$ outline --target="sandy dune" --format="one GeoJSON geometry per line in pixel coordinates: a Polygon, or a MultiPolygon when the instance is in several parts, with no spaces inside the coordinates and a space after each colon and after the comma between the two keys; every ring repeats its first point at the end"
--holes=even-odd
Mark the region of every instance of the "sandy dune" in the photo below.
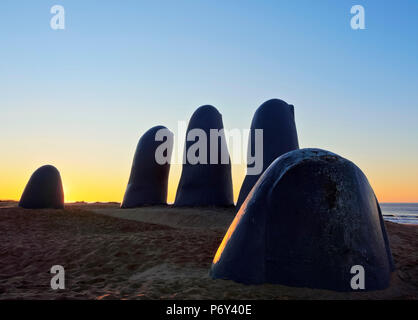
{"type": "Polygon", "coordinates": [[[202,229],[221,230],[225,231],[234,218],[235,213],[235,209],[222,209],[199,208],[198,210],[194,208],[182,208],[166,206],[167,207],[159,207],[154,207],[130,209],[108,208],[96,208],[90,210],[93,212],[109,216],[148,223],[151,223],[168,226],[175,228],[186,229],[202,229]]]}
{"type": "Polygon", "coordinates": [[[118,204],[68,204],[65,210],[28,210],[17,208],[15,204],[2,202],[0,206],[0,299],[357,299],[418,299],[418,227],[386,223],[397,270],[393,275],[390,288],[382,291],[363,293],[339,293],[330,291],[288,287],[279,285],[246,286],[229,281],[209,279],[208,273],[214,254],[234,214],[232,209],[186,209],[166,207],[149,207],[138,209],[118,209],[118,204]],[[64,266],[66,273],[66,289],[55,291],[50,288],[50,267],[57,264],[64,266]]]}

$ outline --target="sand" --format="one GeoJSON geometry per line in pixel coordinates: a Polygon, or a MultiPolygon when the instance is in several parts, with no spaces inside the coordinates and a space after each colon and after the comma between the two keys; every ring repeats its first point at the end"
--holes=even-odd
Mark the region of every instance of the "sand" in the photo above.
{"type": "Polygon", "coordinates": [[[390,288],[381,291],[344,293],[329,291],[273,285],[248,286],[225,280],[211,280],[208,275],[212,259],[220,242],[234,215],[233,209],[213,209],[158,207],[148,207],[137,209],[119,209],[117,204],[70,204],[63,210],[30,210],[17,208],[15,203],[0,202],[0,299],[418,299],[418,227],[386,222],[392,250],[397,269],[392,278],[390,288]],[[58,264],[64,266],[66,274],[66,289],[54,291],[50,287],[50,267],[58,264]]]}

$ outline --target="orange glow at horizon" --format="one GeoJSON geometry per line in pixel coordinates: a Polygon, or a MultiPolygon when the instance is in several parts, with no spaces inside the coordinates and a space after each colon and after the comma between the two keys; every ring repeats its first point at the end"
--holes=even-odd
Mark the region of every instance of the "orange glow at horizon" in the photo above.
{"type": "MultiPolygon", "coordinates": [[[[61,169],[57,166],[57,168],[60,172],[62,180],[64,192],[64,198],[66,203],[81,201],[90,202],[121,202],[128,182],[130,169],[126,168],[125,173],[121,174],[123,170],[116,171],[114,175],[105,176],[97,172],[89,170],[85,170],[77,172],[69,172],[67,168],[61,169]]],[[[11,200],[18,201],[32,173],[34,173],[29,170],[12,172],[1,172],[0,189],[0,200],[11,200]]],[[[181,174],[182,166],[178,164],[172,164],[170,170],[167,201],[169,204],[174,202],[178,184],[181,174]]],[[[246,165],[232,165],[232,170],[235,202],[238,197],[239,190],[245,175],[246,165]]],[[[39,167],[34,166],[33,172],[39,167]]]]}
{"type": "MultiPolygon", "coordinates": [[[[93,202],[121,202],[123,197],[128,180],[130,171],[130,164],[128,160],[125,166],[121,168],[112,170],[102,167],[78,169],[76,170],[68,164],[64,165],[56,165],[61,174],[64,190],[65,202],[74,202],[78,201],[93,202]]],[[[418,202],[418,179],[411,179],[414,175],[418,177],[418,169],[412,170],[405,169],[397,172],[386,172],[374,166],[365,167],[364,171],[380,202],[418,202]]],[[[0,167],[0,200],[19,200],[25,186],[31,175],[42,163],[37,166],[32,166],[23,170],[14,166],[9,166],[6,171],[6,166],[0,167]]],[[[177,187],[181,174],[181,165],[171,165],[169,180],[167,203],[174,203],[177,187]]],[[[244,164],[240,165],[232,165],[232,172],[234,192],[234,200],[237,200],[241,184],[245,176],[246,168],[244,164]]]]}

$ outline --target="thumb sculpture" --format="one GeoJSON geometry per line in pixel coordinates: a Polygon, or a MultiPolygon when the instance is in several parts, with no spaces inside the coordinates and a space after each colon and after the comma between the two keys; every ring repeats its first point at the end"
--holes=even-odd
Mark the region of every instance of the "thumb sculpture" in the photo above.
{"type": "MultiPolygon", "coordinates": [[[[272,99],[263,103],[256,111],[251,124],[247,156],[247,174],[241,187],[237,203],[237,208],[239,208],[258,179],[261,175],[276,158],[287,152],[294,150],[299,149],[298,138],[296,128],[294,113],[294,106],[290,105],[283,101],[278,99],[272,99]],[[251,163],[255,153],[259,147],[256,143],[262,143],[262,162],[263,167],[259,170],[251,163]],[[257,142],[256,138],[256,129],[261,129],[263,133],[263,141],[257,142]],[[256,172],[251,174],[251,170],[256,172]]],[[[261,161],[255,161],[256,164],[261,161]]],[[[256,157],[260,155],[255,154],[256,157]]]]}
{"type": "Polygon", "coordinates": [[[19,202],[19,207],[30,209],[38,209],[49,208],[60,209],[64,208],[64,195],[60,173],[53,165],[46,165],[37,169],[30,178],[26,186],[19,202]]]}
{"type": "Polygon", "coordinates": [[[374,193],[366,177],[355,164],[333,153],[318,149],[302,149],[288,153],[275,160],[256,183],[241,207],[225,236],[214,258],[210,274],[214,278],[229,279],[248,284],[274,283],[292,286],[328,289],[339,291],[351,291],[353,276],[351,268],[361,266],[364,270],[364,291],[388,288],[391,272],[395,269],[380,208],[374,193]]]}
{"type": "Polygon", "coordinates": [[[121,207],[122,208],[132,208],[147,205],[162,205],[167,203],[167,198],[168,180],[173,143],[173,133],[163,126],[155,126],[147,131],[139,140],[134,157],[130,176],[121,207]]]}
{"type": "Polygon", "coordinates": [[[187,129],[182,172],[174,204],[177,206],[233,206],[233,194],[230,159],[224,134],[222,116],[216,108],[210,105],[206,105],[198,108],[193,114],[191,118],[187,129]]]}

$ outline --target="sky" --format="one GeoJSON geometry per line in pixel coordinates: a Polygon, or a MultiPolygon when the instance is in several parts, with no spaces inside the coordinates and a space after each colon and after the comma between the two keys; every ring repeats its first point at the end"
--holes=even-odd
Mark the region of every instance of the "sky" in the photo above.
{"type": "MultiPolygon", "coordinates": [[[[0,199],[18,200],[31,174],[43,164],[53,164],[62,175],[66,201],[122,201],[136,145],[142,134],[154,125],[165,125],[176,135],[175,144],[183,145],[184,138],[177,136],[178,121],[188,121],[194,110],[204,104],[212,104],[222,113],[225,129],[249,128],[254,111],[267,99],[278,98],[294,105],[300,147],[317,147],[334,152],[354,162],[366,175],[380,202],[418,202],[418,1],[324,0],[268,0],[201,0],[151,1],[1,0],[0,5],[0,199]],[[50,27],[51,7],[58,4],[65,8],[65,30],[54,30],[50,27]],[[353,30],[350,25],[352,5],[362,5],[365,10],[365,30],[353,30]]],[[[173,165],[170,173],[168,201],[174,199],[181,166],[173,165]]],[[[236,197],[245,174],[245,163],[233,166],[234,193],[236,197]]]]}

